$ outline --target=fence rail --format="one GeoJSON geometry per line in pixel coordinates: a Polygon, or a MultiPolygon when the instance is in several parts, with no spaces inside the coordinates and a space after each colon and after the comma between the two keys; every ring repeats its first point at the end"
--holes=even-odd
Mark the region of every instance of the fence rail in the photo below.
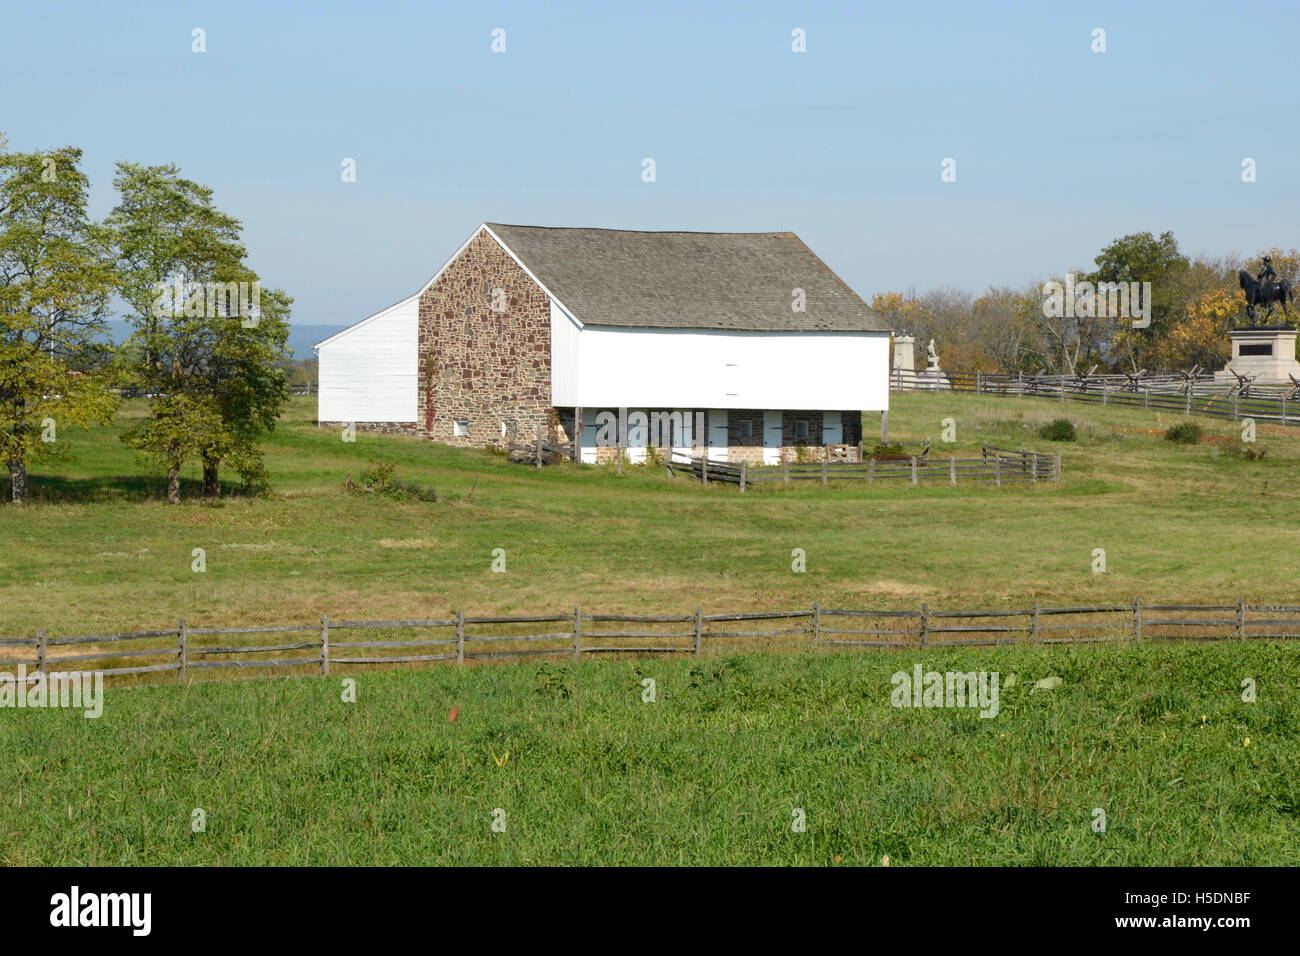
{"type": "Polygon", "coordinates": [[[1169,375],[1125,374],[1036,375],[953,372],[942,372],[948,382],[938,385],[936,377],[894,370],[889,383],[894,391],[931,391],[940,388],[984,394],[1048,397],[1095,403],[1132,406],[1235,420],[1246,418],[1300,428],[1300,380],[1283,383],[1260,383],[1244,379],[1226,381],[1203,378],[1198,370],[1169,375]]]}
{"type": "Polygon", "coordinates": [[[671,453],[666,460],[669,476],[681,474],[708,484],[712,482],[736,484],[742,493],[756,483],[780,483],[788,485],[793,481],[818,481],[825,485],[833,480],[908,480],[912,485],[942,483],[955,484],[959,481],[991,482],[1000,487],[1004,483],[1050,481],[1059,483],[1061,475],[1061,455],[982,446],[980,458],[930,458],[927,445],[925,455],[842,462],[823,460],[811,463],[785,462],[778,465],[751,466],[748,462],[734,463],[711,461],[705,456],[697,457],[678,452],[671,453]]]}
{"type": "MultiPolygon", "coordinates": [[[[594,654],[701,654],[760,638],[810,647],[929,648],[947,646],[995,646],[1011,643],[1038,645],[1151,640],[1198,641],[1227,640],[1276,640],[1300,638],[1300,605],[1228,604],[1144,604],[1139,598],[1128,604],[1093,606],[1033,606],[1023,609],[934,610],[925,603],[914,609],[833,609],[814,604],[810,609],[705,614],[701,607],[690,613],[662,615],[592,614],[577,608],[568,614],[473,618],[458,610],[451,618],[378,621],[333,621],[323,614],[318,623],[277,626],[189,628],[183,619],[175,628],[52,638],[42,629],[33,637],[0,638],[0,647],[28,655],[0,660],[0,667],[31,667],[24,675],[67,673],[67,665],[108,662],[108,667],[88,668],[110,676],[175,674],[182,681],[193,671],[239,668],[295,668],[327,675],[333,665],[357,666],[550,657],[578,660],[594,654]],[[228,636],[312,632],[312,639],[242,645],[228,636]],[[337,640],[339,634],[386,630],[418,634],[405,637],[337,640]],[[133,648],[102,650],[95,645],[138,642],[133,648]],[[90,652],[60,653],[58,648],[95,647],[90,652]],[[221,644],[204,643],[220,636],[221,644]]],[[[16,674],[3,670],[0,683],[17,680],[16,674]]]]}

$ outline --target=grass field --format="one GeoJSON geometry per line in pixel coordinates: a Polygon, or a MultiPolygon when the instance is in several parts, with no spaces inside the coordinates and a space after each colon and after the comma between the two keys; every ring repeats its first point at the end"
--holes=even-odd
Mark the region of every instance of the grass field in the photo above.
{"type": "MultiPolygon", "coordinates": [[[[537,471],[485,451],[452,449],[413,439],[360,433],[353,445],[313,425],[314,399],[296,399],[266,447],[274,489],[269,498],[227,497],[215,506],[161,503],[162,477],[149,474],[117,437],[139,405],[128,405],[112,428],[58,434],[65,460],[32,475],[33,491],[44,499],[24,509],[0,504],[0,634],[81,633],[172,625],[183,616],[194,626],[357,618],[552,611],[650,612],[808,607],[815,599],[830,607],[1026,607],[1030,602],[1225,601],[1296,602],[1300,569],[1300,430],[1260,426],[1261,462],[1234,457],[1241,430],[1231,422],[1204,421],[1213,441],[1189,448],[1164,441],[1157,430],[1179,420],[1137,409],[951,394],[896,396],[891,416],[892,439],[934,438],[936,455],[976,451],[982,443],[1064,453],[1064,478],[1059,487],[911,486],[904,482],[761,486],[748,493],[667,478],[663,469],[556,466],[537,471]],[[340,485],[379,457],[396,462],[399,476],[436,487],[440,501],[399,503],[345,493],[340,485]],[[1036,437],[1035,426],[1063,413],[1081,427],[1079,442],[1058,445],[1036,437]],[[957,443],[938,443],[944,417],[956,419],[957,443]],[[492,549],[506,549],[507,573],[491,573],[492,549]],[[807,552],[807,573],[791,573],[792,548],[807,552]],[[1094,548],[1107,552],[1107,574],[1092,573],[1094,548]],[[206,549],[206,573],[190,570],[195,547],[206,549]]],[[[186,492],[196,496],[197,473],[188,473],[186,492]]]]}
{"type": "Polygon", "coordinates": [[[0,864],[845,864],[1070,864],[1294,864],[1300,857],[1300,746],[1300,658],[1288,647],[1264,644],[1142,645],[893,652],[758,654],[695,660],[610,661],[359,675],[356,704],[342,703],[340,678],[264,679],[112,689],[99,720],[60,710],[0,711],[0,750],[11,765],[0,798],[0,864]],[[891,674],[917,663],[938,670],[997,670],[1003,685],[998,716],[986,720],[970,709],[906,709],[890,706],[891,674]],[[1257,681],[1258,700],[1243,703],[1240,686],[1246,676],[1257,681]],[[641,700],[646,676],[658,683],[655,703],[641,700]],[[195,808],[206,813],[206,832],[190,832],[195,808]],[[1061,677],[1057,690],[1033,690],[1036,679],[1061,677]],[[496,809],[505,811],[505,833],[490,829],[496,809]],[[1091,829],[1098,807],[1107,816],[1104,834],[1091,829]],[[793,832],[795,809],[806,814],[806,832],[793,832]]]}
{"type": "MultiPolygon", "coordinates": [[[[1300,658],[1285,644],[1227,642],[1205,645],[1157,644],[738,654],[356,673],[357,703],[342,702],[340,675],[110,687],[101,719],[62,710],[0,710],[0,747],[13,766],[0,796],[0,864],[610,863],[975,864],[1289,864],[1299,859],[1300,658]],[[923,669],[999,672],[1001,711],[891,707],[891,673],[923,669]],[[644,678],[657,681],[657,702],[642,702],[644,678]],[[206,832],[190,832],[192,810],[206,812],[206,832]],[[1059,689],[1034,691],[1035,680],[1062,677],[1059,689]],[[1256,702],[1241,700],[1245,678],[1258,686],[1256,702]],[[496,809],[505,811],[506,832],[490,829],[496,809]],[[806,813],[806,832],[792,830],[794,810],[806,813]],[[1107,831],[1093,832],[1096,809],[1106,812],[1107,831]]],[[[890,417],[894,439],[934,438],[936,455],[977,451],[981,443],[1064,453],[1061,485],[918,487],[897,483],[705,488],[654,468],[520,467],[493,454],[361,433],[354,445],[312,425],[312,402],[296,401],[266,448],[274,492],[171,507],[158,500],[163,479],[146,473],[116,438],[138,405],[107,429],[59,436],[66,459],[32,478],[39,502],[0,508],[0,634],[67,634],[166,626],[185,616],[192,627],[363,618],[572,610],[655,613],[838,606],[961,608],[1144,600],[1297,603],[1300,435],[1262,426],[1263,461],[1240,458],[1239,425],[1206,421],[1212,440],[1186,448],[1162,440],[1159,419],[1140,410],[944,394],[899,396],[890,417]],[[437,487],[438,502],[397,502],[345,493],[340,484],[378,458],[396,463],[400,477],[437,487]],[[1080,427],[1079,442],[1055,446],[1034,434],[1038,424],[1064,413],[1080,427]],[[945,417],[957,421],[957,443],[937,443],[945,417]],[[791,572],[791,548],[807,551],[807,573],[791,572]],[[493,548],[507,550],[507,573],[490,571],[493,548]],[[194,547],[207,550],[207,572],[190,570],[194,547]],[[1107,549],[1107,573],[1091,571],[1096,547],[1107,549]]]]}

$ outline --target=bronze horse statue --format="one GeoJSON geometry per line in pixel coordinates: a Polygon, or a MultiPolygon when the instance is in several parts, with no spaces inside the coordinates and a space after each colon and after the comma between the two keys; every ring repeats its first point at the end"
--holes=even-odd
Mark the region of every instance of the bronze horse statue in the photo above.
{"type": "Polygon", "coordinates": [[[1266,319],[1273,313],[1274,303],[1280,303],[1289,324],[1290,318],[1287,309],[1288,298],[1295,305],[1295,295],[1291,288],[1289,281],[1284,278],[1276,282],[1260,281],[1247,270],[1240,270],[1238,274],[1240,285],[1245,295],[1247,306],[1247,314],[1252,321],[1256,320],[1255,307],[1262,304],[1267,306],[1266,319]]]}

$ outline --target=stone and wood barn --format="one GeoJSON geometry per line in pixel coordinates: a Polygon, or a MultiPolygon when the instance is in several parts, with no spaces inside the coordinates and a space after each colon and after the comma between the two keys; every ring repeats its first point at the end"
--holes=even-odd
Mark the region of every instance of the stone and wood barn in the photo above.
{"type": "MultiPolygon", "coordinates": [[[[853,445],[862,440],[862,412],[888,409],[889,327],[793,233],[692,233],[522,226],[484,223],[418,292],[319,343],[319,422],[407,432],[452,445],[499,445],[511,425],[531,440],[539,423],[553,441],[569,441],[582,417],[581,460],[593,463],[615,453],[597,438],[600,413],[681,412],[683,421],[704,421],[705,435],[674,436],[673,446],[707,448],[711,459],[775,463],[801,455],[820,458],[826,446],[853,445]]],[[[633,433],[624,437],[632,460],[644,457],[646,438],[633,433]]]]}

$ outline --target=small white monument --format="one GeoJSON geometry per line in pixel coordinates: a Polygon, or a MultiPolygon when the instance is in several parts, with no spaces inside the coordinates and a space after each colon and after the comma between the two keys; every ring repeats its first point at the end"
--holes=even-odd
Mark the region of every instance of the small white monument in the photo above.
{"type": "Polygon", "coordinates": [[[1244,376],[1259,384],[1290,384],[1293,376],[1300,380],[1300,365],[1295,356],[1297,330],[1286,326],[1258,326],[1229,330],[1233,356],[1224,369],[1215,374],[1216,381],[1237,381],[1237,376],[1244,376]]]}
{"type": "Polygon", "coordinates": [[[941,369],[936,349],[932,338],[927,345],[927,368],[916,376],[918,388],[935,390],[952,388],[951,380],[941,369]]]}
{"type": "Polygon", "coordinates": [[[893,337],[894,349],[892,371],[895,378],[901,373],[903,379],[910,379],[915,371],[914,358],[914,352],[915,336],[901,332],[893,337]]]}

